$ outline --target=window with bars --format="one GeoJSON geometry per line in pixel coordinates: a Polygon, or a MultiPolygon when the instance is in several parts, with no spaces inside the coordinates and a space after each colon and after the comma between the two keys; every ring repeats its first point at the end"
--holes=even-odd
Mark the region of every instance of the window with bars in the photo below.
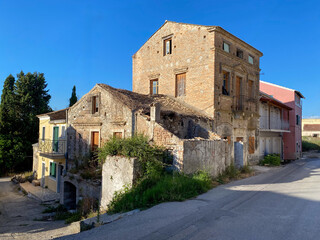
{"type": "Polygon", "coordinates": [[[158,94],[159,94],[159,84],[158,79],[153,79],[155,80],[150,80],[150,93],[151,95],[158,94]]]}
{"type": "Polygon", "coordinates": [[[186,92],[186,73],[180,73],[182,74],[177,74],[176,77],[176,97],[185,96],[186,92]]]}

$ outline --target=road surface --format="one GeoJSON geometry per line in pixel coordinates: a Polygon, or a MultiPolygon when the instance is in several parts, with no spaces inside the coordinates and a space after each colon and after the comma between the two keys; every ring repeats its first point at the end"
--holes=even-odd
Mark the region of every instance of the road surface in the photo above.
{"type": "Polygon", "coordinates": [[[309,159],[298,160],[288,165],[276,168],[262,174],[225,185],[220,186],[194,199],[183,202],[164,203],[149,209],[100,227],[74,235],[67,236],[60,239],[131,239],[168,239],[172,240],[187,239],[199,240],[204,239],[210,239],[229,240],[233,239],[258,240],[281,240],[286,239],[295,240],[320,239],[320,159],[313,158],[309,159]]]}

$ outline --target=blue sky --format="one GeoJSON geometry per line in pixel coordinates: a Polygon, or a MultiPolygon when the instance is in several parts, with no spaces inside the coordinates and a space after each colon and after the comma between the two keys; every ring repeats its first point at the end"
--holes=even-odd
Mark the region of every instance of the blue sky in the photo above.
{"type": "Polygon", "coordinates": [[[319,72],[320,64],[320,3],[316,1],[258,1],[230,1],[226,0],[196,1],[176,1],[170,0],[155,1],[151,0],[141,1],[128,0],[124,1],[74,0],[57,0],[53,1],[35,0],[0,0],[0,86],[11,72],[14,76],[22,70],[26,72],[44,72],[52,98],[50,106],[55,110],[67,107],[73,85],[77,86],[77,94],[80,98],[97,83],[106,83],[118,88],[131,89],[132,73],[132,64],[131,57],[139,48],[166,20],[207,25],[218,25],[265,53],[261,60],[261,79],[270,82],[299,90],[306,98],[303,107],[303,113],[305,117],[320,116],[320,100],[319,96],[320,84],[319,72]]]}

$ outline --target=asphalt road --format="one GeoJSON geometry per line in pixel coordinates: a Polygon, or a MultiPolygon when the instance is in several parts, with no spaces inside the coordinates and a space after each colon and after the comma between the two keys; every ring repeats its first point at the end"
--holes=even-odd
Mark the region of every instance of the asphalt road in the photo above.
{"type": "Polygon", "coordinates": [[[169,239],[173,240],[184,239],[214,239],[225,240],[238,239],[253,240],[264,239],[281,240],[286,239],[295,240],[320,239],[320,159],[311,159],[299,160],[285,166],[277,168],[256,176],[218,187],[194,199],[183,202],[164,203],[149,209],[92,230],[65,237],[61,239],[131,239],[169,239]]]}

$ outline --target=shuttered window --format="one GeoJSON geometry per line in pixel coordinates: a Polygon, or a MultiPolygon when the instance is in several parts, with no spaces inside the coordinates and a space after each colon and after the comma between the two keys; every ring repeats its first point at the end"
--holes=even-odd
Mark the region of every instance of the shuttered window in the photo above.
{"type": "Polygon", "coordinates": [[[249,149],[248,147],[249,154],[254,154],[255,150],[255,138],[253,137],[249,137],[249,149]]]}
{"type": "Polygon", "coordinates": [[[56,163],[52,162],[50,162],[50,176],[54,178],[56,178],[56,163]]]}
{"type": "Polygon", "coordinates": [[[97,96],[93,96],[92,99],[92,114],[97,113],[99,110],[99,103],[98,98],[97,96]]]}
{"type": "Polygon", "coordinates": [[[186,92],[186,73],[181,73],[183,74],[177,74],[176,77],[176,97],[183,96],[185,96],[186,92]]]}

